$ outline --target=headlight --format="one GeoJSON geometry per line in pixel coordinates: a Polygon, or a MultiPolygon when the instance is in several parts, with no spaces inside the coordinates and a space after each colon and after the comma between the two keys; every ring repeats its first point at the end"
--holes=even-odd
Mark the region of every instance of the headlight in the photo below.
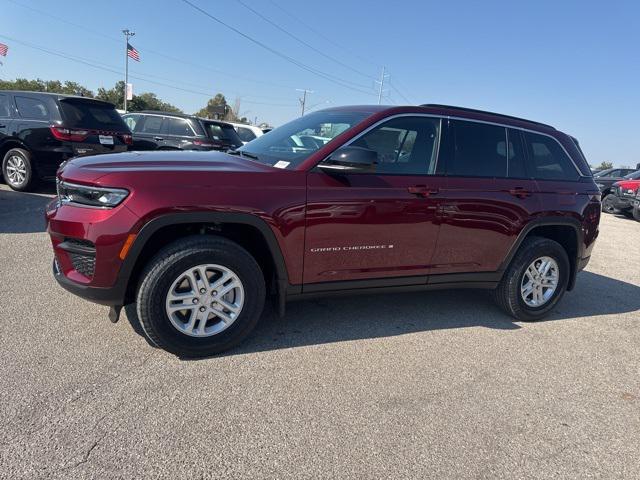
{"type": "Polygon", "coordinates": [[[596,183],[596,186],[600,189],[604,188],[605,186],[604,184],[596,183]]]}
{"type": "Polygon", "coordinates": [[[634,195],[635,193],[636,192],[632,189],[627,189],[625,193],[630,195],[634,195]]]}
{"type": "Polygon", "coordinates": [[[113,208],[123,201],[129,194],[128,190],[122,189],[79,185],[61,181],[57,181],[57,187],[58,199],[61,204],[70,203],[99,208],[113,208]]]}

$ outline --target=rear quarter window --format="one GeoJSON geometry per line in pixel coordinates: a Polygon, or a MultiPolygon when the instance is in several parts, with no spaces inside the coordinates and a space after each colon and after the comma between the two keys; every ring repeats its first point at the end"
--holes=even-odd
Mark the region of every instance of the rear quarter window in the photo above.
{"type": "Polygon", "coordinates": [[[48,120],[50,117],[50,112],[45,100],[32,97],[16,96],[15,101],[18,112],[21,118],[40,120],[48,120]]]}
{"type": "Polygon", "coordinates": [[[542,180],[568,180],[575,181],[579,179],[579,174],[568,155],[556,140],[549,136],[537,134],[529,132],[523,132],[524,140],[528,155],[530,167],[530,171],[534,178],[542,180]]]}

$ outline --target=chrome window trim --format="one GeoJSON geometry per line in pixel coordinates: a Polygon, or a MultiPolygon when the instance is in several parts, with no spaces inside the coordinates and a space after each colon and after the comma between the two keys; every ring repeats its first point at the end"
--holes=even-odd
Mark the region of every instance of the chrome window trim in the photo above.
{"type": "MultiPolygon", "coordinates": [[[[421,117],[438,118],[441,120],[440,125],[440,129],[438,141],[438,148],[436,162],[436,170],[439,159],[442,125],[442,119],[463,121],[486,124],[502,127],[506,129],[510,128],[543,136],[548,137],[555,141],[561,148],[567,156],[577,172],[580,178],[587,178],[580,170],[572,157],[558,139],[549,134],[534,130],[498,122],[494,122],[467,118],[463,117],[420,113],[403,113],[393,115],[380,120],[373,124],[341,146],[347,146],[383,123],[396,118],[409,117],[421,117]]],[[[326,161],[330,155],[329,155],[319,163],[326,161]]],[[[544,181],[546,179],[535,179],[544,181]]]]}

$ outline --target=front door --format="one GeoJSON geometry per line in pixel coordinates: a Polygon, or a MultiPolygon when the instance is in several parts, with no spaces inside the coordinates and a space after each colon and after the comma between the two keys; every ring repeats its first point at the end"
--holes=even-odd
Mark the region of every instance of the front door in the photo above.
{"type": "Polygon", "coordinates": [[[368,131],[349,145],[375,150],[378,160],[374,173],[328,174],[316,168],[309,173],[304,264],[304,291],[314,290],[312,284],[352,280],[373,280],[370,285],[392,285],[395,277],[413,277],[413,279],[397,279],[398,283],[425,284],[439,229],[436,218],[439,203],[438,193],[444,186],[445,178],[438,175],[437,161],[441,122],[439,118],[420,116],[403,116],[388,121],[368,131]]]}

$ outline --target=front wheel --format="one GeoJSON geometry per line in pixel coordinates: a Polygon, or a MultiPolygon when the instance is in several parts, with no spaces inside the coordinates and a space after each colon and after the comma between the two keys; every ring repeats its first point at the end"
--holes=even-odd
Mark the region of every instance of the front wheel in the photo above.
{"type": "Polygon", "coordinates": [[[565,249],[555,241],[546,238],[536,237],[530,237],[524,241],[503,277],[498,287],[493,293],[494,298],[500,307],[507,313],[517,319],[531,321],[541,319],[553,309],[566,291],[570,274],[570,263],[565,249]]]}
{"type": "Polygon", "coordinates": [[[616,196],[613,194],[607,194],[603,200],[602,201],[602,210],[603,212],[612,214],[619,213],[619,210],[614,206],[616,201],[616,196]]]}
{"type": "Polygon", "coordinates": [[[159,347],[182,357],[198,357],[209,356],[230,349],[247,337],[257,323],[263,308],[265,296],[265,285],[263,273],[253,257],[239,245],[224,238],[209,236],[195,236],[178,240],[161,250],[149,263],[143,272],[137,294],[137,312],[142,328],[149,339],[159,347]]]}

